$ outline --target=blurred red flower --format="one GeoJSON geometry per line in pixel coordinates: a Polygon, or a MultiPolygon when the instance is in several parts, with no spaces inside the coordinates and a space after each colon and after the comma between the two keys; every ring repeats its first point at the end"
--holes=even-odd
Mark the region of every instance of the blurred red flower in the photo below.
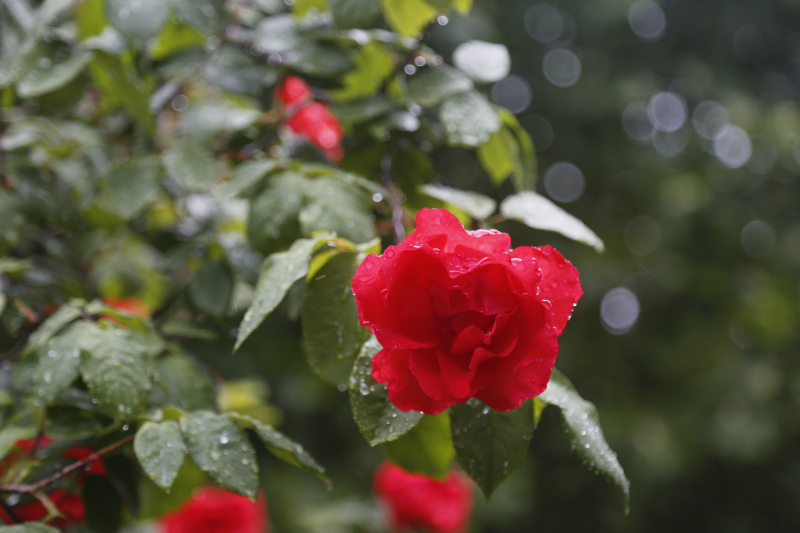
{"type": "Polygon", "coordinates": [[[292,132],[299,137],[304,139],[321,150],[332,162],[337,163],[341,160],[343,153],[341,145],[344,135],[344,131],[340,121],[330,110],[329,106],[323,103],[312,101],[313,94],[309,86],[301,79],[295,76],[288,76],[277,87],[275,91],[275,98],[282,104],[286,116],[284,124],[292,132]]]}
{"type": "Polygon", "coordinates": [[[120,311],[126,312],[132,315],[142,318],[148,318],[152,313],[149,307],[141,300],[135,297],[127,297],[125,298],[108,298],[104,299],[104,303],[120,311]]]}
{"type": "Polygon", "coordinates": [[[374,333],[383,348],[372,360],[372,378],[387,385],[389,397],[395,406],[404,411],[415,410],[430,414],[440,413],[455,403],[461,404],[474,396],[497,411],[509,411],[543,392],[546,387],[558,353],[557,338],[566,326],[575,304],[582,294],[578,270],[551,246],[510,248],[510,236],[495,230],[466,231],[456,217],[445,209],[425,209],[417,213],[417,229],[398,245],[388,247],[381,256],[369,255],[359,267],[352,283],[360,321],[374,333]]]}
{"type": "Polygon", "coordinates": [[[205,487],[196,491],[191,498],[179,508],[161,519],[160,528],[163,533],[268,533],[269,529],[267,508],[262,493],[255,503],[247,498],[218,487],[205,487]]]}
{"type": "Polygon", "coordinates": [[[440,481],[424,475],[411,473],[388,461],[384,461],[373,476],[373,491],[387,508],[390,524],[394,531],[402,531],[410,529],[421,529],[434,533],[460,533],[466,531],[474,502],[472,481],[464,474],[453,470],[445,481],[440,481]]]}

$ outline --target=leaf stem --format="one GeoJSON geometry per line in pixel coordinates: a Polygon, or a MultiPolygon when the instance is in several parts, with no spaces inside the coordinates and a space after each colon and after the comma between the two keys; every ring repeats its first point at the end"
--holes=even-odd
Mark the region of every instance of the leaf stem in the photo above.
{"type": "Polygon", "coordinates": [[[395,243],[398,244],[405,238],[405,230],[403,224],[403,210],[400,198],[401,193],[394,183],[391,177],[391,163],[392,157],[389,151],[383,157],[381,161],[381,179],[385,188],[390,192],[390,200],[392,208],[392,222],[393,226],[395,243]]]}

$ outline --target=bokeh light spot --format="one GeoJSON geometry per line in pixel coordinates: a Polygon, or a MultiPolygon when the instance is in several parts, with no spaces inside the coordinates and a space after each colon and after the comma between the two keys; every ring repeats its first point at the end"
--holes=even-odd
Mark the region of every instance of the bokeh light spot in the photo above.
{"type": "Polygon", "coordinates": [[[623,287],[618,287],[608,291],[603,297],[600,308],[600,313],[602,322],[606,330],[613,334],[623,334],[630,330],[635,324],[640,313],[640,305],[637,296],[630,289],[623,287]]]}
{"type": "Polygon", "coordinates": [[[550,51],[546,54],[543,61],[543,69],[545,76],[550,83],[559,87],[568,87],[573,85],[580,79],[581,73],[581,61],[574,53],[566,49],[561,48],[550,51]]]}
{"type": "Polygon", "coordinates": [[[564,162],[560,162],[550,166],[546,172],[544,182],[547,193],[554,199],[560,202],[567,203],[577,200],[583,194],[585,187],[585,180],[583,175],[579,168],[570,163],[564,162]]]}

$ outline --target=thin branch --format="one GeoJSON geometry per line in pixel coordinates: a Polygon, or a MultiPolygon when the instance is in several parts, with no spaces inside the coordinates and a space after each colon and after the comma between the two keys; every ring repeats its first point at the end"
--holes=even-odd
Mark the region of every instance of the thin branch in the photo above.
{"type": "Polygon", "coordinates": [[[12,519],[14,523],[19,524],[24,521],[14,512],[13,507],[8,504],[3,498],[0,498],[0,505],[7,515],[12,519]]]}
{"type": "Polygon", "coordinates": [[[403,210],[400,198],[401,193],[394,183],[391,177],[391,154],[387,152],[383,157],[381,161],[381,179],[385,188],[390,192],[390,200],[392,208],[392,219],[395,243],[398,244],[405,238],[405,230],[403,224],[403,210]]]}
{"type": "Polygon", "coordinates": [[[34,483],[28,484],[0,486],[0,491],[33,494],[50,484],[66,476],[75,471],[89,466],[103,455],[112,451],[130,442],[135,438],[135,434],[128,436],[93,453],[81,460],[67,466],[58,472],[48,477],[42,479],[34,483]]]}

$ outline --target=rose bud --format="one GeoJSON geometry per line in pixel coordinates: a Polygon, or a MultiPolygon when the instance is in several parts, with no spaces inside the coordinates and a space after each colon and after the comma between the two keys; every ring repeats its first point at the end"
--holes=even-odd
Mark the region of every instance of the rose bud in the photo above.
{"type": "Polygon", "coordinates": [[[508,411],[520,407],[525,400],[538,396],[546,387],[558,353],[557,338],[566,326],[575,304],[582,294],[578,271],[551,246],[510,248],[510,236],[495,230],[466,231],[453,214],[443,209],[423,209],[417,213],[417,229],[398,245],[388,247],[381,256],[369,255],[356,271],[352,285],[361,323],[373,332],[383,348],[372,360],[372,378],[387,385],[390,400],[398,409],[435,414],[474,397],[498,411],[508,411]]]}
{"type": "Polygon", "coordinates": [[[222,488],[211,486],[196,490],[192,497],[179,508],[161,518],[158,529],[163,533],[269,533],[268,515],[262,494],[255,503],[246,497],[235,494],[222,488]]]}
{"type": "Polygon", "coordinates": [[[277,86],[274,93],[275,98],[283,107],[297,107],[310,102],[313,98],[313,92],[306,82],[296,76],[290,75],[283,79],[277,86]]]}
{"type": "Polygon", "coordinates": [[[473,485],[470,479],[462,473],[453,470],[445,481],[437,480],[424,475],[411,473],[386,460],[376,471],[373,478],[373,490],[387,510],[390,524],[394,531],[401,531],[419,529],[435,533],[460,533],[466,531],[473,506],[473,485]]]}
{"type": "Polygon", "coordinates": [[[300,109],[285,121],[286,126],[298,136],[307,140],[322,151],[328,159],[334,162],[340,161],[342,156],[341,142],[344,136],[344,130],[338,118],[331,113],[328,106],[319,102],[313,102],[300,109]]]}

